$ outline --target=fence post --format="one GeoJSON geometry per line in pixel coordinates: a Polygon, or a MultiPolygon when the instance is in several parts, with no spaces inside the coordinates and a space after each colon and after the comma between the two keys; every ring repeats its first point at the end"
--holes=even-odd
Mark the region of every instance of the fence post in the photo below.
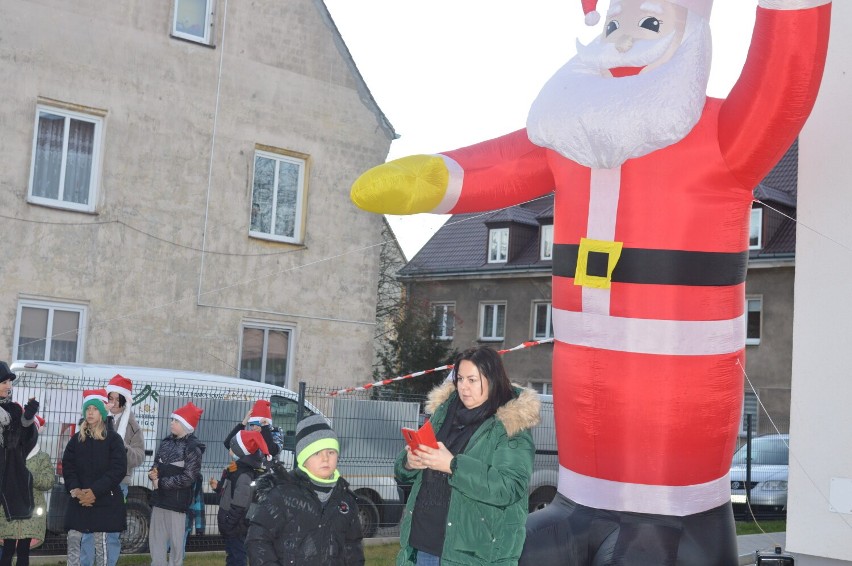
{"type": "Polygon", "coordinates": [[[306,384],[304,381],[300,381],[298,391],[298,400],[297,419],[297,423],[304,419],[304,411],[306,396],[306,384]]]}
{"type": "Polygon", "coordinates": [[[746,417],[747,430],[746,467],[746,501],[747,509],[749,509],[749,513],[753,515],[751,512],[750,497],[751,491],[752,451],[752,414],[747,412],[746,417]]]}

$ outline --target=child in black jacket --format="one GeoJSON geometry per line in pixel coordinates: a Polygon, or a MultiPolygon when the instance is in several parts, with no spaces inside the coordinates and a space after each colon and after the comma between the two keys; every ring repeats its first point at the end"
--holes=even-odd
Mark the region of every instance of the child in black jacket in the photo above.
{"type": "Polygon", "coordinates": [[[339,447],[337,436],[322,416],[316,415],[305,419],[298,424],[296,432],[296,469],[291,473],[278,463],[274,463],[271,471],[259,478],[256,483],[257,503],[253,504],[249,514],[250,524],[246,540],[251,566],[295,564],[307,566],[363,566],[364,560],[361,529],[355,496],[337,470],[339,447]]]}
{"type": "Polygon", "coordinates": [[[262,470],[263,465],[269,452],[266,442],[260,432],[242,430],[238,432],[231,440],[229,453],[235,461],[226,471],[222,480],[215,488],[220,497],[217,519],[219,530],[224,538],[226,554],[226,566],[246,566],[246,558],[245,539],[248,528],[247,512],[253,496],[253,482],[262,470]]]}

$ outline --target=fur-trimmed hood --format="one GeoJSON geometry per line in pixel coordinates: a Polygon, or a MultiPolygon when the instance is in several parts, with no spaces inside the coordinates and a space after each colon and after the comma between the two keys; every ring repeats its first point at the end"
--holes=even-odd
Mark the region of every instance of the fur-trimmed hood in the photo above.
{"type": "MultiPolygon", "coordinates": [[[[530,429],[539,424],[540,420],[540,400],[538,394],[534,391],[513,383],[515,398],[508,402],[497,410],[496,417],[503,425],[509,437],[514,436],[524,430],[530,429]]],[[[452,382],[448,381],[432,390],[428,395],[426,406],[426,412],[432,414],[456,392],[456,388],[452,382]]]]}

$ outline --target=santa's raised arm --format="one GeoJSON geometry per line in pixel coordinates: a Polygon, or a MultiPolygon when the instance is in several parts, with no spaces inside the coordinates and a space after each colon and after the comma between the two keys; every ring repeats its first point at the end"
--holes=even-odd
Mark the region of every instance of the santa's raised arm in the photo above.
{"type": "MultiPolygon", "coordinates": [[[[553,386],[560,468],[559,493],[551,506],[531,516],[522,564],[737,564],[728,474],[741,412],[745,338],[744,297],[752,190],[790,146],[810,113],[818,91],[827,48],[830,17],[830,0],[759,0],[754,35],[742,76],[726,100],[706,97],[711,55],[709,20],[713,0],[612,0],[601,36],[584,47],[543,88],[531,108],[525,129],[456,151],[402,158],[371,169],[353,184],[352,199],[361,209],[390,214],[471,212],[506,207],[555,191],[552,305],[554,329],[553,386]]],[[[594,0],[583,1],[588,21],[594,21],[594,0]]]]}

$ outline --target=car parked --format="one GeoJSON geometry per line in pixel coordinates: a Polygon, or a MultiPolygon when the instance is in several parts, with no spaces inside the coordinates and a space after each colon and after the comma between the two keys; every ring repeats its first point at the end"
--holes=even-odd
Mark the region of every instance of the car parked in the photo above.
{"type": "Polygon", "coordinates": [[[789,447],[789,434],[770,434],[752,438],[750,482],[747,486],[748,446],[744,444],[735,452],[729,474],[731,483],[731,499],[735,514],[749,514],[749,508],[754,515],[774,515],[778,516],[786,514],[788,489],[789,447]],[[750,486],[749,504],[747,504],[747,491],[750,486]]]}

